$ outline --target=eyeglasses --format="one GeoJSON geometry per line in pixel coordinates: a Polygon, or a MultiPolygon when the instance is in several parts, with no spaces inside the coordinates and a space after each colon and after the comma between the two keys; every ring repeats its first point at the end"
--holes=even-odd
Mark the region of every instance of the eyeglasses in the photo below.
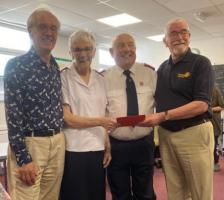
{"type": "Polygon", "coordinates": [[[41,32],[48,32],[49,30],[54,33],[57,33],[58,31],[58,27],[56,25],[52,25],[50,26],[46,24],[41,24],[43,23],[36,25],[37,30],[41,32]]]}
{"type": "Polygon", "coordinates": [[[84,48],[71,48],[71,51],[75,53],[81,53],[83,51],[87,53],[91,53],[93,51],[93,47],[88,47],[84,48]]]}
{"type": "Polygon", "coordinates": [[[185,29],[184,29],[180,31],[174,31],[169,33],[168,36],[172,38],[175,38],[179,36],[179,34],[184,37],[188,35],[189,35],[189,31],[185,29]]]}
{"type": "Polygon", "coordinates": [[[126,43],[124,42],[119,42],[118,44],[117,42],[117,47],[118,49],[122,49],[126,47],[133,49],[136,48],[135,45],[135,43],[131,42],[126,43]]]}

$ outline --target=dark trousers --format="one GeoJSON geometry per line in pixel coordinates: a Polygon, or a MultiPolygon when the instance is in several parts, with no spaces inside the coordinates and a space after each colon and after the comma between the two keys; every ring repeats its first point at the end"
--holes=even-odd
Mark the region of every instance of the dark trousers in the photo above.
{"type": "Polygon", "coordinates": [[[219,153],[217,152],[218,140],[218,136],[215,136],[215,140],[214,151],[214,162],[215,164],[219,163],[219,153]]]}
{"type": "Polygon", "coordinates": [[[140,139],[131,141],[123,141],[111,138],[111,142],[112,160],[108,168],[107,175],[111,190],[113,200],[152,200],[156,199],[153,188],[153,177],[154,155],[154,145],[153,134],[140,139]]]}
{"type": "Polygon", "coordinates": [[[61,200],[105,200],[105,170],[103,167],[103,159],[104,153],[103,151],[89,152],[70,152],[66,151],[65,158],[65,162],[64,173],[62,181],[61,190],[61,200]]]}

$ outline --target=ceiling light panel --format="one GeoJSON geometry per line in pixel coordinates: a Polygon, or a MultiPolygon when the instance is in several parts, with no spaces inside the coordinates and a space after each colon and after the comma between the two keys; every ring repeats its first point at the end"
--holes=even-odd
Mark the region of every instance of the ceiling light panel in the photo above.
{"type": "Polygon", "coordinates": [[[146,38],[157,42],[161,42],[163,39],[165,35],[164,34],[160,34],[160,35],[149,36],[146,38]]]}
{"type": "Polygon", "coordinates": [[[142,21],[143,20],[141,20],[137,18],[132,16],[125,13],[117,15],[116,15],[104,18],[97,19],[97,21],[101,22],[113,27],[118,27],[130,24],[138,23],[142,21]]]}

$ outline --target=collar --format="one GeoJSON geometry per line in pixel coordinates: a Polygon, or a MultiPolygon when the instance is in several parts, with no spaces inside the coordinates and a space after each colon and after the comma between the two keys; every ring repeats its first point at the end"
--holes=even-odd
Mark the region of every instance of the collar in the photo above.
{"type": "MultiPolygon", "coordinates": [[[[29,49],[28,54],[30,54],[32,58],[33,59],[37,61],[37,62],[41,64],[46,65],[46,64],[41,58],[38,54],[33,46],[31,46],[30,51],[29,49]]],[[[56,65],[57,67],[57,63],[54,57],[51,55],[50,61],[51,65],[56,65]]]]}
{"type": "Polygon", "coordinates": [[[75,78],[80,84],[86,86],[84,87],[89,87],[95,83],[97,78],[97,74],[96,74],[95,70],[94,70],[90,68],[91,72],[90,70],[90,77],[89,84],[87,85],[85,84],[83,80],[82,80],[80,76],[76,70],[74,65],[72,64],[69,68],[71,71],[71,75],[75,77],[75,78]]]}
{"type": "MultiPolygon", "coordinates": [[[[133,76],[134,75],[136,74],[136,64],[135,63],[129,68],[129,70],[133,76]]],[[[117,69],[120,76],[124,76],[123,73],[125,70],[118,66],[117,65],[117,69]]]]}
{"type": "MultiPolygon", "coordinates": [[[[178,64],[180,62],[187,62],[191,61],[192,57],[192,54],[194,53],[192,53],[190,48],[189,47],[186,53],[181,60],[180,60],[176,63],[174,64],[178,64]]],[[[172,59],[170,55],[169,59],[168,63],[169,61],[169,64],[174,65],[172,59]]]]}

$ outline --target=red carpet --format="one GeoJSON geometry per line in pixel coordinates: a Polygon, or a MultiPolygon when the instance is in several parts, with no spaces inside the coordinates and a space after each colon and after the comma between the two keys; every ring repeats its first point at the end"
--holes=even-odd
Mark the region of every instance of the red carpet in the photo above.
{"type": "Polygon", "coordinates": [[[223,156],[221,157],[220,158],[220,162],[221,170],[218,172],[214,172],[214,200],[224,200],[224,156],[223,156]]]}
{"type": "MultiPolygon", "coordinates": [[[[218,172],[214,172],[214,200],[224,200],[224,159],[223,155],[220,159],[221,170],[218,172]]],[[[155,169],[154,180],[154,188],[157,196],[157,200],[167,200],[167,194],[166,190],[165,179],[163,173],[161,169],[155,169]]],[[[106,199],[108,200],[112,200],[112,199],[109,188],[107,185],[106,199]]]]}

